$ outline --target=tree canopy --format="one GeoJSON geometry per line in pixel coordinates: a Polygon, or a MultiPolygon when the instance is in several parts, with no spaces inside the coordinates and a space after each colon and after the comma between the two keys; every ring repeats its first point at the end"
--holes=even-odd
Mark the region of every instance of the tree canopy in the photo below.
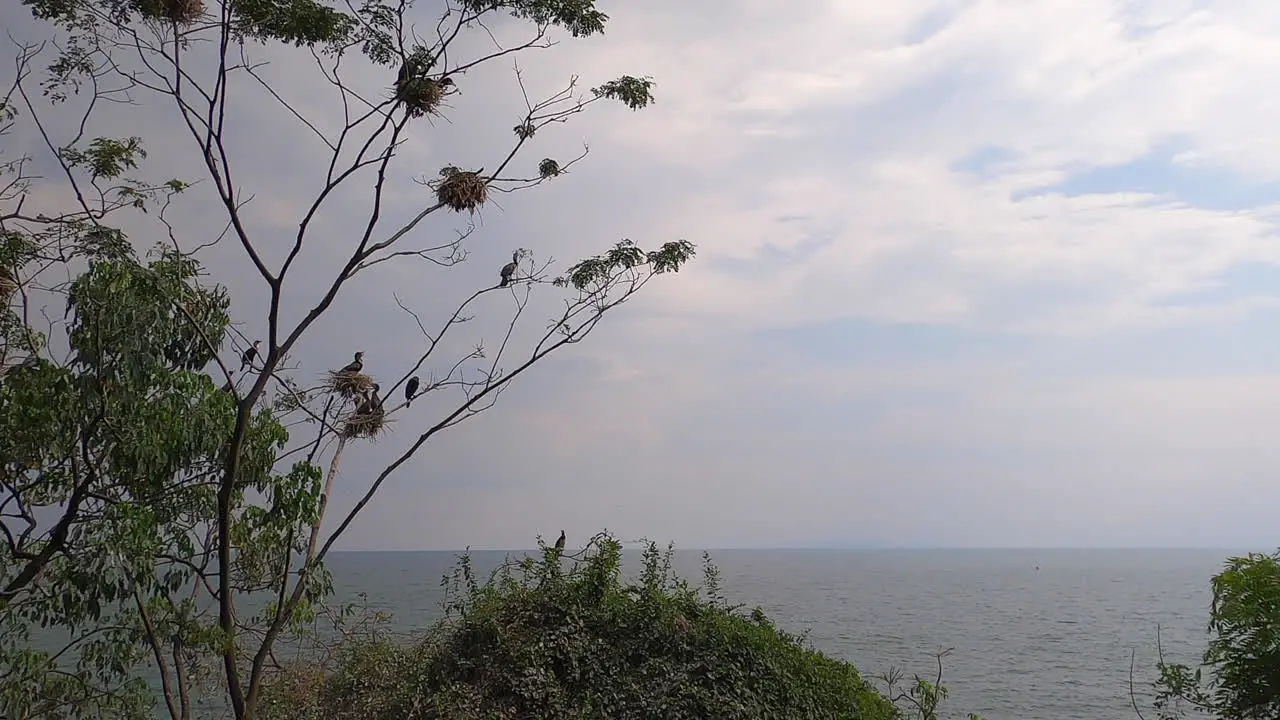
{"type": "Polygon", "coordinates": [[[513,248],[517,271],[457,298],[441,296],[398,317],[415,330],[412,364],[337,372],[331,358],[295,358],[299,344],[344,297],[350,280],[407,262],[440,273],[466,262],[474,215],[497,193],[530,190],[563,177],[582,159],[525,158],[540,134],[605,101],[638,111],[653,102],[653,80],[637,74],[603,79],[584,93],[575,78],[542,99],[517,76],[525,101],[510,142],[498,137],[486,157],[451,158],[441,171],[415,179],[397,162],[406,138],[433,130],[423,119],[452,113],[454,80],[473,67],[554,46],[555,33],[576,37],[600,34],[609,18],[590,0],[459,0],[417,9],[405,2],[326,3],[313,0],[23,0],[58,36],[56,45],[20,45],[14,80],[0,104],[0,153],[0,181],[0,612],[0,715],[17,718],[190,716],[201,700],[225,701],[238,719],[255,717],[264,685],[281,670],[273,649],[310,633],[317,608],[332,589],[323,558],[385,483],[439,434],[493,407],[506,387],[550,355],[583,341],[602,320],[660,276],[680,270],[696,251],[690,242],[672,238],[645,249],[628,239],[604,241],[598,253],[568,264],[539,258],[534,248],[513,248]],[[226,139],[257,119],[242,108],[275,108],[282,128],[293,122],[324,156],[328,169],[275,262],[280,235],[244,212],[258,182],[226,139]],[[178,179],[149,179],[148,137],[95,132],[107,104],[119,112],[176,119],[198,160],[178,179]],[[333,91],[323,112],[343,127],[309,118],[261,78],[256,53],[304,57],[333,91]],[[405,439],[386,451],[381,469],[355,480],[356,506],[338,517],[325,517],[346,446],[373,438],[393,419],[405,439]],[[364,230],[335,248],[315,219],[347,188],[364,197],[354,211],[364,230]],[[260,279],[267,300],[232,316],[226,275],[260,279]],[[528,32],[525,41],[495,49],[458,38],[488,37],[487,20],[510,17],[528,32]],[[413,180],[431,189],[406,219],[383,206],[390,187],[413,180]],[[180,212],[197,184],[227,229],[211,242],[205,223],[180,212]],[[354,64],[395,68],[393,91],[348,84],[346,70],[354,64]],[[480,300],[499,292],[509,299],[490,325],[462,344],[480,300]],[[287,284],[306,254],[332,260],[327,275],[287,284]],[[210,242],[239,249],[239,267],[214,269],[205,259],[210,242]],[[431,402],[391,401],[412,378],[431,402]],[[290,303],[310,308],[295,320],[280,311],[290,303]],[[437,29],[423,38],[414,27],[425,18],[437,29]],[[55,178],[35,173],[35,167],[56,167],[55,178]]]}

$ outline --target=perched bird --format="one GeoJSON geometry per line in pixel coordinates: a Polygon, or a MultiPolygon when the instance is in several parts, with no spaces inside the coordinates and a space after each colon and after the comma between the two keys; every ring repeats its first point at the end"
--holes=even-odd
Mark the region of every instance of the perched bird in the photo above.
{"type": "Polygon", "coordinates": [[[412,400],[417,393],[420,383],[419,377],[415,376],[410,378],[405,387],[406,407],[410,404],[412,400]]]}
{"type": "Polygon", "coordinates": [[[562,551],[565,549],[566,541],[566,536],[564,530],[562,530],[559,537],[555,543],[554,547],[558,551],[562,551]]]}
{"type": "Polygon", "coordinates": [[[346,374],[355,374],[360,372],[363,368],[363,351],[354,352],[354,361],[343,368],[338,372],[346,374]]]}
{"type": "Polygon", "coordinates": [[[68,317],[75,303],[75,296],[73,291],[69,291],[67,295],[67,299],[65,308],[64,313],[64,320],[68,317]]]}
{"type": "Polygon", "coordinates": [[[357,409],[357,414],[366,415],[374,412],[382,408],[382,401],[378,395],[381,386],[375,383],[367,396],[357,409]]]}
{"type": "Polygon", "coordinates": [[[452,78],[448,77],[444,77],[439,81],[439,85],[443,88],[452,88],[456,89],[456,84],[452,78]]]}
{"type": "Polygon", "coordinates": [[[507,287],[518,267],[519,251],[512,254],[512,261],[502,267],[500,271],[500,283],[499,287],[507,287]]]}
{"type": "Polygon", "coordinates": [[[242,355],[240,370],[242,371],[247,367],[251,367],[254,360],[257,356],[261,340],[255,340],[250,348],[246,349],[242,355]]]}

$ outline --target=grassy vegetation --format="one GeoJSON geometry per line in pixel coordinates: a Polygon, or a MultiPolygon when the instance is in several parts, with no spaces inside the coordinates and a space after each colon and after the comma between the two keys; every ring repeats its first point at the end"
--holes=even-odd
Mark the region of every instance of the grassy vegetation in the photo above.
{"type": "Polygon", "coordinates": [[[621,571],[621,543],[606,534],[598,536],[574,558],[545,547],[541,557],[503,566],[481,584],[464,555],[447,583],[446,617],[408,642],[378,631],[347,632],[331,659],[294,665],[274,675],[265,688],[261,709],[268,720],[472,719],[704,719],[814,718],[884,720],[915,716],[933,719],[945,691],[924,680],[898,694],[899,708],[848,663],[828,657],[773,624],[761,610],[731,606],[720,593],[717,570],[707,558],[702,582],[695,587],[672,572],[672,553],[649,543],[640,575],[628,580],[621,571]]]}

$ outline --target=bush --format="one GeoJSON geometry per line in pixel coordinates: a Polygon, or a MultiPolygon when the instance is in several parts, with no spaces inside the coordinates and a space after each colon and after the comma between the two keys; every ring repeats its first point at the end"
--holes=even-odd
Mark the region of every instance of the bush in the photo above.
{"type": "Polygon", "coordinates": [[[1223,570],[1212,579],[1213,597],[1208,625],[1209,641],[1202,658],[1202,667],[1194,669],[1186,665],[1166,662],[1161,648],[1154,707],[1159,720],[1176,720],[1186,716],[1189,710],[1224,720],[1267,720],[1280,717],[1280,551],[1267,555],[1256,553],[1227,559],[1223,570]]]}
{"type": "Polygon", "coordinates": [[[650,542],[645,551],[643,570],[634,582],[623,581],[620,569],[621,543],[606,534],[596,537],[581,554],[569,558],[552,548],[543,548],[541,562],[532,558],[500,568],[483,585],[477,582],[465,554],[447,584],[446,618],[412,643],[395,643],[375,634],[346,640],[333,665],[323,670],[299,666],[278,673],[264,689],[262,711],[266,720],[570,719],[691,718],[892,720],[901,716],[890,701],[867,682],[852,665],[815,652],[798,637],[777,629],[759,609],[748,612],[729,606],[720,593],[716,568],[707,560],[703,582],[697,588],[676,577],[671,566],[672,550],[663,552],[650,542]]]}

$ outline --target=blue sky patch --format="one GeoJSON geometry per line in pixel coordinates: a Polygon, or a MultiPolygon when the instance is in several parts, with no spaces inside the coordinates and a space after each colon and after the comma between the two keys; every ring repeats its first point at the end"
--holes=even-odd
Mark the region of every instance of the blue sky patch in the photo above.
{"type": "Polygon", "coordinates": [[[1074,173],[1065,182],[1020,193],[1013,200],[1050,194],[1061,194],[1067,197],[1128,192],[1155,194],[1191,206],[1210,210],[1235,211],[1260,207],[1280,201],[1280,182],[1255,183],[1218,168],[1190,166],[1174,162],[1175,156],[1188,148],[1182,141],[1169,141],[1158,145],[1143,155],[1126,163],[1092,168],[1074,173]]]}

